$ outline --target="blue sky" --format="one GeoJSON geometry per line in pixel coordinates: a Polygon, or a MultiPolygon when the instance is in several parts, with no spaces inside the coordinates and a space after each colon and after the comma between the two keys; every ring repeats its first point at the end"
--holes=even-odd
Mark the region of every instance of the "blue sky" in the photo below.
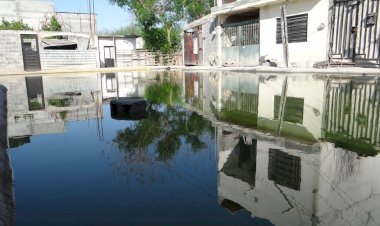
{"type": "MultiPolygon", "coordinates": [[[[95,4],[95,12],[97,15],[97,19],[98,31],[101,31],[105,29],[112,30],[119,27],[129,25],[132,21],[132,17],[129,12],[114,5],[110,5],[108,0],[94,0],[95,4]]],[[[56,11],[61,12],[75,12],[88,13],[88,9],[87,0],[54,0],[55,2],[56,11]]]]}

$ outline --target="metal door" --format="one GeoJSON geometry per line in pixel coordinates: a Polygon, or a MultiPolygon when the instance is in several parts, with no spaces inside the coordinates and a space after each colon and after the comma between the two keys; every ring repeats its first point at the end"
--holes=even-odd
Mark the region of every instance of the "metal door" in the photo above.
{"type": "Polygon", "coordinates": [[[184,40],[185,50],[184,54],[185,54],[184,58],[185,62],[185,65],[198,65],[198,53],[199,49],[198,44],[198,34],[195,30],[194,32],[185,32],[184,35],[184,40]]]}
{"type": "Polygon", "coordinates": [[[21,34],[21,43],[23,56],[24,68],[25,71],[34,71],[41,70],[41,65],[40,61],[39,48],[38,39],[37,35],[31,34],[21,34]]]}
{"type": "Polygon", "coordinates": [[[380,48],[379,43],[379,24],[378,20],[379,6],[379,0],[334,0],[334,5],[332,15],[331,41],[330,45],[332,58],[347,59],[354,61],[358,59],[363,59],[379,61],[380,48]]]}

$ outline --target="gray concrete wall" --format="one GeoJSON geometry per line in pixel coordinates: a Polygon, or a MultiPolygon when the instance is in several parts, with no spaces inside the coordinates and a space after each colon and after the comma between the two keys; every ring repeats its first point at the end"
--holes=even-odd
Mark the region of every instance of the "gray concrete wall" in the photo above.
{"type": "Polygon", "coordinates": [[[39,30],[42,26],[43,22],[51,15],[54,14],[54,1],[30,0],[0,0],[0,17],[2,17],[9,21],[16,20],[22,20],[35,30],[39,30]]]}
{"type": "Polygon", "coordinates": [[[68,12],[55,12],[55,5],[53,0],[0,0],[0,17],[5,19],[9,21],[16,20],[22,20],[26,23],[32,28],[36,31],[41,30],[44,23],[48,22],[51,17],[55,14],[62,26],[62,31],[67,32],[73,32],[96,33],[96,15],[92,14],[68,12]]]}
{"type": "Polygon", "coordinates": [[[23,70],[23,61],[20,35],[18,32],[10,31],[1,31],[0,34],[0,68],[3,70],[23,70]]]}
{"type": "Polygon", "coordinates": [[[98,54],[96,50],[86,50],[82,51],[78,50],[45,50],[40,52],[41,66],[43,71],[44,70],[62,68],[97,68],[97,54],[98,54]]]}
{"type": "MultiPolygon", "coordinates": [[[[218,38],[217,31],[218,21],[217,17],[214,17],[204,24],[202,28],[202,35],[203,43],[203,62],[200,63],[204,66],[214,65],[215,64],[214,60],[219,61],[218,56],[217,58],[218,52],[218,38]]],[[[218,62],[215,63],[218,64],[218,62]]]]}
{"type": "Polygon", "coordinates": [[[94,14],[77,13],[65,12],[57,12],[57,17],[62,26],[62,31],[67,32],[89,33],[96,33],[97,28],[96,25],[96,15],[94,14]],[[94,27],[94,23],[95,21],[95,25],[94,27]]]}
{"type": "Polygon", "coordinates": [[[24,71],[23,58],[20,34],[34,34],[38,35],[40,56],[41,66],[42,70],[46,69],[69,68],[98,68],[98,53],[96,49],[97,41],[93,41],[94,37],[91,37],[89,34],[83,33],[53,32],[14,31],[0,31],[0,67],[2,70],[17,71],[24,71]],[[73,51],[65,50],[44,50],[40,40],[45,37],[56,36],[59,35],[68,36],[70,40],[76,42],[80,50],[73,51]],[[88,46],[92,49],[87,50],[88,46]]]}
{"type": "Polygon", "coordinates": [[[14,208],[13,189],[13,184],[12,171],[10,166],[9,159],[6,148],[7,148],[7,98],[6,94],[7,90],[4,86],[0,85],[0,225],[4,226],[8,226],[13,225],[14,208]]]}

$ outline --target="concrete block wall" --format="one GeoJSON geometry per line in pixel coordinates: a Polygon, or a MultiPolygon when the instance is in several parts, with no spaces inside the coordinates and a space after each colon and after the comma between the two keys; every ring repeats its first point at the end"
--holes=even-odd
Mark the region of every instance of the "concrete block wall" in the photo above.
{"type": "Polygon", "coordinates": [[[218,18],[214,17],[203,25],[202,31],[202,35],[203,43],[203,62],[200,64],[206,66],[213,65],[217,64],[218,66],[219,62],[213,62],[215,61],[219,61],[220,57],[218,57],[218,36],[217,32],[218,26],[218,18]]]}
{"type": "Polygon", "coordinates": [[[21,19],[35,30],[40,29],[47,15],[51,15],[54,14],[54,1],[46,0],[45,1],[41,0],[36,0],[32,1],[28,0],[0,0],[0,17],[4,17],[5,19],[10,21],[13,20],[21,20],[21,19]]]}
{"type": "Polygon", "coordinates": [[[0,68],[3,70],[23,70],[23,60],[21,44],[21,39],[19,33],[10,31],[1,31],[0,34],[0,68]]]}
{"type": "Polygon", "coordinates": [[[98,63],[97,60],[97,50],[82,50],[84,51],[78,50],[44,50],[40,52],[41,66],[42,70],[55,69],[64,68],[68,68],[72,69],[75,68],[97,68],[98,63]]]}
{"type": "Polygon", "coordinates": [[[92,32],[96,33],[96,15],[94,14],[75,13],[61,12],[57,12],[57,14],[56,15],[62,26],[62,30],[65,32],[89,33],[93,33],[92,32]],[[94,24],[94,20],[95,22],[95,27],[94,24]]]}

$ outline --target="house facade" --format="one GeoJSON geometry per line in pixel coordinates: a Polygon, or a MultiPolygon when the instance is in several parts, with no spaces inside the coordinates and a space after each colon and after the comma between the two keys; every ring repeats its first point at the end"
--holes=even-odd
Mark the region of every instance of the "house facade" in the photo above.
{"type": "Polygon", "coordinates": [[[216,6],[212,8],[211,13],[205,17],[191,23],[184,27],[184,61],[189,65],[247,66],[268,65],[282,67],[286,66],[293,67],[312,67],[319,64],[347,64],[371,66],[378,66],[380,60],[379,53],[379,20],[378,13],[380,4],[378,0],[349,1],[325,0],[310,0],[306,1],[298,0],[218,0],[216,6]]]}

